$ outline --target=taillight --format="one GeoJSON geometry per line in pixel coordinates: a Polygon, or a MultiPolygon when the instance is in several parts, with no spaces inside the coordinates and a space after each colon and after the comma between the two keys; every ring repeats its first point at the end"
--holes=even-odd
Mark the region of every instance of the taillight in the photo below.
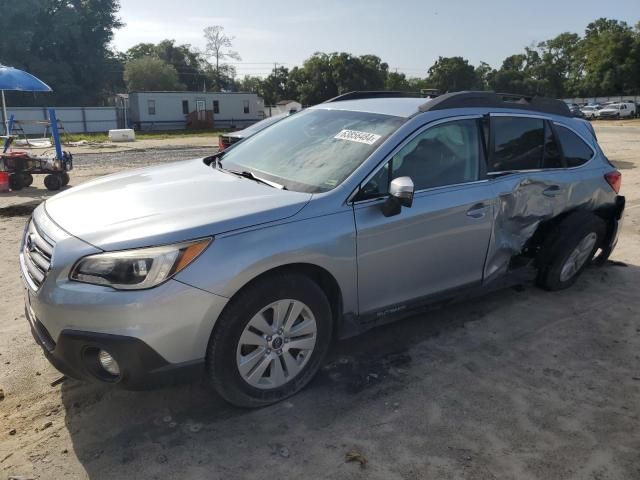
{"type": "Polygon", "coordinates": [[[605,174],[604,177],[607,182],[616,193],[616,194],[620,192],[622,175],[619,171],[615,170],[605,174]]]}
{"type": "Polygon", "coordinates": [[[218,145],[219,151],[223,151],[225,148],[224,141],[223,143],[222,137],[219,137],[218,140],[218,145]]]}

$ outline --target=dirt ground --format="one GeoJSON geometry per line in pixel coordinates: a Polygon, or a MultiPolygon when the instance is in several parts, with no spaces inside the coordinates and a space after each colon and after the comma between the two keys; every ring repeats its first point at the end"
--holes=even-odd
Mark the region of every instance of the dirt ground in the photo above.
{"type": "MultiPolygon", "coordinates": [[[[36,204],[48,196],[40,181],[16,195],[0,194],[0,386],[6,397],[0,401],[0,478],[17,478],[256,479],[272,478],[481,479],[640,479],[640,124],[604,122],[595,124],[603,149],[623,172],[623,193],[628,197],[625,224],[620,244],[606,267],[590,267],[570,291],[545,293],[530,285],[498,292],[403,321],[336,345],[321,373],[304,391],[289,400],[261,410],[247,411],[227,405],[202,382],[143,392],[129,392],[67,380],[51,387],[61,375],[49,365],[33,340],[23,313],[22,287],[19,279],[17,249],[24,222],[36,204]]],[[[206,155],[208,147],[188,150],[155,150],[77,155],[71,185],[108,173],[143,165],[206,155]]]]}

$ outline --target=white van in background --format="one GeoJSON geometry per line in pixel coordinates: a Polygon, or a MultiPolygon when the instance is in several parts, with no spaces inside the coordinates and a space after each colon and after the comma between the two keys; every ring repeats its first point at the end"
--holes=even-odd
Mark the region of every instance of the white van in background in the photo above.
{"type": "Polygon", "coordinates": [[[612,118],[636,118],[636,104],[632,102],[620,102],[610,104],[601,109],[596,111],[595,117],[599,119],[612,118]]]}

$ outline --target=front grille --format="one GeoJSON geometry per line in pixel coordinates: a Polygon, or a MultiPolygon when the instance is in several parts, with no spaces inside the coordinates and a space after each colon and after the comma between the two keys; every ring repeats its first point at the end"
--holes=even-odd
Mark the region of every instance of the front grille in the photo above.
{"type": "Polygon", "coordinates": [[[42,285],[49,271],[54,246],[39,233],[35,223],[31,219],[26,230],[23,245],[23,249],[21,253],[23,273],[36,290],[42,285]]]}

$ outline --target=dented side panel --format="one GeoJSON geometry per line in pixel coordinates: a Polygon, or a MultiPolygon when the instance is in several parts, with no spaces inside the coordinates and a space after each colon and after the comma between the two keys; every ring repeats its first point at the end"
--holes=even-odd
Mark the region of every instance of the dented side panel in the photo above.
{"type": "Polygon", "coordinates": [[[491,180],[495,197],[493,229],[484,270],[484,281],[488,282],[506,272],[513,257],[522,253],[523,249],[543,223],[565,213],[577,210],[593,211],[601,207],[612,205],[615,200],[615,194],[603,178],[604,172],[603,163],[596,157],[580,168],[525,172],[509,175],[491,180]]]}

